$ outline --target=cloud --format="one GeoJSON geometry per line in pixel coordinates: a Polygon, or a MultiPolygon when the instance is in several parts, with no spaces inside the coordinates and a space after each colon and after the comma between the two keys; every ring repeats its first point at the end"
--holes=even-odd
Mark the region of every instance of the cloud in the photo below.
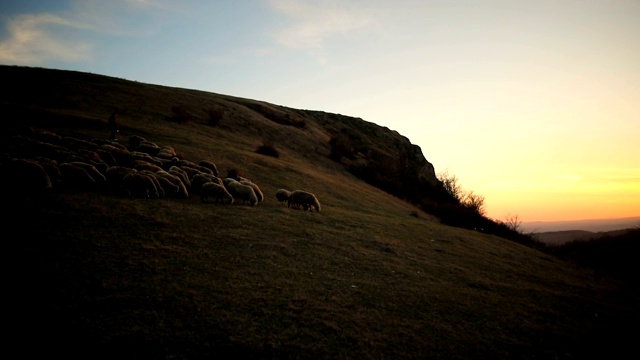
{"type": "Polygon", "coordinates": [[[209,65],[230,65],[234,64],[240,60],[249,57],[262,57],[273,54],[273,51],[268,48],[249,48],[235,51],[221,55],[217,54],[203,57],[200,61],[202,64],[209,65]]]}
{"type": "Polygon", "coordinates": [[[291,21],[290,25],[276,31],[274,34],[275,40],[286,47],[295,48],[314,49],[322,47],[328,39],[337,36],[345,36],[354,32],[361,31],[375,25],[375,18],[372,14],[365,11],[366,5],[354,6],[342,1],[323,1],[319,2],[304,0],[268,0],[271,7],[289,17],[291,21]]]}
{"type": "Polygon", "coordinates": [[[176,8],[170,8],[168,0],[122,0],[116,1],[84,0],[82,1],[72,1],[69,8],[55,13],[19,14],[10,17],[6,24],[7,36],[0,41],[0,63],[27,65],[40,65],[50,61],[80,62],[92,59],[94,49],[99,46],[100,36],[115,37],[144,37],[156,33],[161,25],[163,16],[173,12],[176,8]]]}
{"type": "Polygon", "coordinates": [[[54,35],[56,30],[82,29],[86,26],[54,14],[46,13],[34,15],[21,15],[9,20],[7,27],[8,37],[0,43],[0,63],[35,64],[48,60],[59,60],[75,62],[89,59],[92,47],[89,43],[75,41],[54,35]]]}

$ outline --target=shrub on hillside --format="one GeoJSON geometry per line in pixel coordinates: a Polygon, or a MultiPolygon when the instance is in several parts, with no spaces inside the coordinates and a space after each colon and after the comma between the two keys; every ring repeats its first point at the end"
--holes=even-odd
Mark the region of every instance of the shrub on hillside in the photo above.
{"type": "Polygon", "coordinates": [[[223,117],[224,117],[225,112],[223,109],[219,108],[211,108],[207,110],[207,124],[214,127],[218,125],[223,117]]]}
{"type": "Polygon", "coordinates": [[[277,158],[279,158],[279,152],[273,144],[269,143],[264,143],[256,149],[255,152],[260,154],[277,158]]]}
{"type": "Polygon", "coordinates": [[[185,106],[181,105],[176,105],[178,106],[173,106],[171,109],[172,113],[167,119],[170,121],[178,123],[186,123],[191,122],[194,118],[194,117],[190,111],[185,106]]]}

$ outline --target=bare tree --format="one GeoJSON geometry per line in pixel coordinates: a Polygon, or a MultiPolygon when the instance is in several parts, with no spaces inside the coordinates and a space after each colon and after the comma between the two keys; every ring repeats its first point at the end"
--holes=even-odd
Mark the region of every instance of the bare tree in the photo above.
{"type": "Polygon", "coordinates": [[[471,209],[478,214],[484,216],[485,214],[485,205],[484,203],[485,199],[483,195],[476,194],[472,191],[468,191],[464,196],[462,200],[463,205],[471,209]]]}
{"type": "Polygon", "coordinates": [[[521,232],[522,221],[517,214],[515,215],[508,214],[504,222],[503,223],[511,230],[521,233],[522,231],[521,232]]]}
{"type": "Polygon", "coordinates": [[[463,190],[459,184],[459,180],[455,175],[449,174],[448,170],[438,173],[437,177],[442,183],[445,190],[454,198],[460,202],[463,200],[463,190]]]}

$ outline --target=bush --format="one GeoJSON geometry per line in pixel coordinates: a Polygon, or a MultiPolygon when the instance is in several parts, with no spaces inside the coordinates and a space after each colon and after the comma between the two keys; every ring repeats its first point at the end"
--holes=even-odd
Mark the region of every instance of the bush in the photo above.
{"type": "Polygon", "coordinates": [[[207,120],[207,124],[214,127],[218,125],[223,117],[225,112],[223,109],[215,108],[211,108],[207,110],[207,114],[208,118],[207,120]]]}
{"type": "Polygon", "coordinates": [[[172,115],[168,117],[168,120],[173,122],[180,123],[187,123],[193,120],[193,116],[189,110],[184,106],[180,105],[176,105],[178,106],[173,106],[171,110],[172,111],[172,115]]]}
{"type": "Polygon", "coordinates": [[[255,152],[260,154],[277,158],[279,158],[279,152],[272,143],[263,143],[263,145],[259,146],[256,150],[255,152]]]}

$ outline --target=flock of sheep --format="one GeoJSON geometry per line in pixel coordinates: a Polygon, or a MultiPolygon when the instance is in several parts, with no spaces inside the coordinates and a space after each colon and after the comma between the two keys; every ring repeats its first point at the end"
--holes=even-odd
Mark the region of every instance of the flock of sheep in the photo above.
{"type": "MultiPolygon", "coordinates": [[[[228,171],[226,177],[222,177],[214,163],[209,160],[191,161],[181,158],[171,146],[159,146],[139,136],[130,136],[128,147],[113,140],[99,139],[85,140],[69,137],[63,137],[50,131],[29,128],[27,132],[7,138],[3,145],[3,155],[0,159],[0,179],[17,193],[27,193],[41,195],[56,189],[66,190],[103,191],[113,194],[135,198],[156,199],[167,197],[184,198],[197,194],[202,203],[256,205],[264,201],[264,195],[259,186],[233,169],[228,171]]],[[[301,190],[290,191],[281,189],[276,192],[276,199],[291,208],[320,212],[320,203],[314,194],[301,190]]]]}

